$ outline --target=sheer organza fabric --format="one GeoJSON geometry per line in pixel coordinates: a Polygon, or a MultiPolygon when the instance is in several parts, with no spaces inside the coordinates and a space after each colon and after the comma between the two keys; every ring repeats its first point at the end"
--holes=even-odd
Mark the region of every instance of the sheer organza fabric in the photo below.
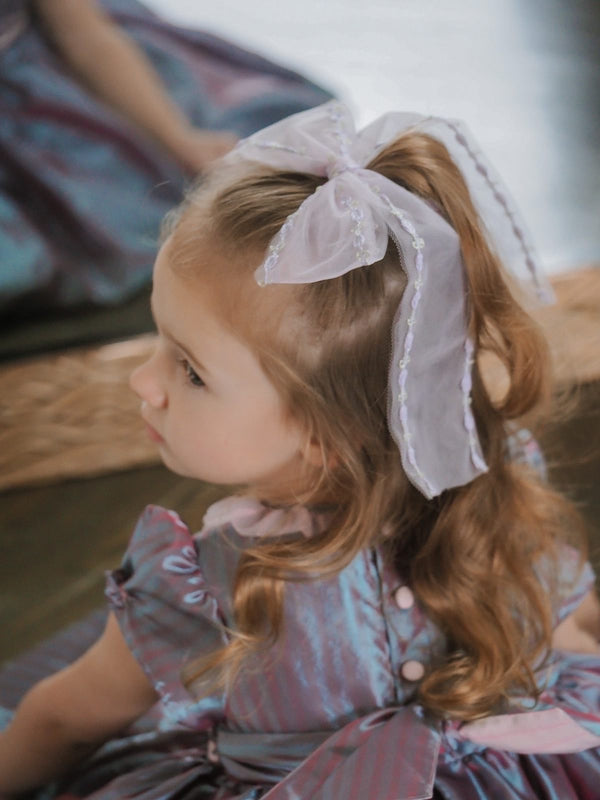
{"type": "Polygon", "coordinates": [[[277,169],[317,175],[328,179],[287,220],[270,244],[265,260],[255,273],[259,284],[287,283],[303,284],[336,278],[356,268],[366,268],[384,258],[390,237],[396,244],[408,282],[392,327],[393,350],[389,375],[389,428],[399,448],[403,467],[410,481],[429,499],[446,489],[467,484],[486,469],[470,405],[473,346],[468,334],[467,289],[459,236],[431,205],[384,176],[365,167],[386,146],[412,127],[443,141],[462,172],[495,248],[514,270],[528,273],[540,299],[548,299],[550,292],[509,195],[464,128],[457,122],[400,113],[386,114],[357,134],[349,111],[340,102],[334,101],[288,118],[240,142],[226,160],[254,162],[277,169]]]}

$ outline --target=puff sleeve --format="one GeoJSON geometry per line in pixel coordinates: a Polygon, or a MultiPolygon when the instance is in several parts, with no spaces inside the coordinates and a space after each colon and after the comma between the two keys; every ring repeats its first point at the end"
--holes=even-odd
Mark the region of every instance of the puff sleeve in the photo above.
{"type": "Polygon", "coordinates": [[[558,586],[558,598],[556,618],[556,624],[562,621],[578,607],[588,593],[595,588],[595,575],[590,563],[586,561],[581,563],[580,554],[575,549],[565,546],[562,550],[558,586]]]}
{"type": "Polygon", "coordinates": [[[120,568],[107,574],[106,594],[130,649],[148,676],[168,710],[188,708],[193,700],[181,681],[181,669],[187,661],[202,656],[223,645],[226,641],[221,614],[216,599],[210,591],[198,562],[197,543],[176,513],[157,506],[148,506],[138,521],[120,568]]]}
{"type": "MultiPolygon", "coordinates": [[[[594,588],[595,578],[591,565],[587,562],[582,564],[578,551],[566,545],[562,550],[556,584],[557,596],[555,606],[555,624],[559,623],[575,610],[589,591],[594,588]]],[[[546,461],[538,442],[527,428],[516,428],[509,433],[506,440],[507,456],[511,463],[526,466],[543,480],[548,478],[546,461]]],[[[538,567],[541,579],[546,582],[544,575],[548,566],[544,561],[538,567]]]]}

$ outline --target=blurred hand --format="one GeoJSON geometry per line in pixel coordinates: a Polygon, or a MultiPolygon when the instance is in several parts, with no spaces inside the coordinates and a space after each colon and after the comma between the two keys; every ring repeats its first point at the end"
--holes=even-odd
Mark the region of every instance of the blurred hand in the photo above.
{"type": "Polygon", "coordinates": [[[237,138],[234,134],[227,131],[214,131],[203,129],[189,128],[184,134],[173,149],[173,153],[181,165],[189,172],[196,174],[203,171],[215,160],[223,156],[233,148],[237,142],[237,138]]]}

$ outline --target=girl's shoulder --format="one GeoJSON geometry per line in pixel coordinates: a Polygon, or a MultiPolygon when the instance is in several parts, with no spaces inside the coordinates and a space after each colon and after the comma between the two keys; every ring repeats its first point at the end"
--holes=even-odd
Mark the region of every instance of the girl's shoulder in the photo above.
{"type": "Polygon", "coordinates": [[[539,444],[531,431],[526,428],[519,428],[515,426],[508,429],[506,441],[507,457],[512,463],[528,466],[544,480],[547,480],[547,468],[545,459],[543,453],[539,444]]]}
{"type": "Polygon", "coordinates": [[[193,657],[199,657],[225,644],[228,630],[234,623],[232,604],[232,589],[240,557],[243,551],[265,537],[295,535],[310,536],[325,528],[325,516],[300,507],[284,509],[269,507],[249,498],[229,497],[214,504],[207,510],[200,531],[193,533],[176,512],[154,505],[148,506],[139,517],[120,567],[107,575],[106,594],[130,649],[151,679],[157,691],[168,704],[179,703],[186,708],[186,692],[180,681],[180,666],[193,657]]]}
{"type": "Polygon", "coordinates": [[[215,503],[206,510],[201,529],[194,534],[176,512],[156,505],[148,505],[139,518],[132,535],[120,568],[113,573],[108,585],[113,587],[111,600],[115,601],[117,592],[114,587],[138,585],[158,597],[168,597],[170,603],[174,603],[176,595],[184,605],[199,594],[195,587],[201,586],[216,597],[228,621],[232,586],[241,553],[262,539],[295,536],[309,537],[325,531],[329,515],[298,506],[276,508],[268,506],[253,498],[232,495],[215,503]]]}

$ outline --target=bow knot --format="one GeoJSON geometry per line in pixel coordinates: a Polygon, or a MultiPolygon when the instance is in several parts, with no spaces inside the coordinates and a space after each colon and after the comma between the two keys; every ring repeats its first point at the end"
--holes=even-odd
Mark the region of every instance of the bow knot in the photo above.
{"type": "Polygon", "coordinates": [[[351,158],[346,155],[343,155],[336,158],[332,156],[326,168],[326,174],[328,179],[331,180],[341,174],[348,172],[355,172],[362,168],[359,164],[351,158]]]}

